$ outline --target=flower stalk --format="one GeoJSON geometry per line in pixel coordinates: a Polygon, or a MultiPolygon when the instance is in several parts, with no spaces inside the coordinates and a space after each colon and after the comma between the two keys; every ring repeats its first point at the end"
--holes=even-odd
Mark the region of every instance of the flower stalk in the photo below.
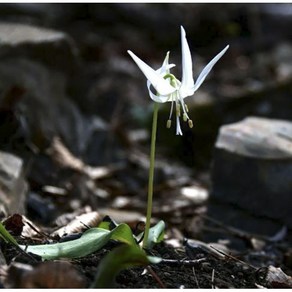
{"type": "Polygon", "coordinates": [[[150,156],[149,178],[148,183],[148,190],[147,205],[146,222],[144,235],[143,242],[143,248],[147,248],[148,239],[149,235],[150,224],[152,213],[153,190],[154,180],[155,157],[156,139],[157,128],[157,124],[159,105],[157,102],[154,102],[153,118],[152,123],[151,141],[150,156]]]}
{"type": "Polygon", "coordinates": [[[128,49],[128,53],[147,79],[147,86],[150,98],[154,101],[154,108],[151,140],[150,163],[148,189],[147,211],[145,231],[143,241],[143,248],[147,248],[152,210],[152,205],[154,174],[155,150],[157,125],[158,107],[159,103],[163,103],[170,102],[171,104],[169,117],[166,124],[166,128],[171,128],[173,114],[175,115],[176,125],[176,135],[183,135],[180,123],[180,119],[187,123],[190,128],[193,128],[193,122],[189,115],[189,111],[184,99],[194,94],[202,84],[211,70],[228,49],[229,44],[211,60],[203,69],[195,81],[193,77],[192,58],[191,52],[186,37],[185,29],[181,26],[182,67],[182,77],[180,82],[169,70],[176,66],[173,64],[169,64],[169,52],[167,52],[161,67],[156,70],[152,68],[132,52],[128,49]]]}

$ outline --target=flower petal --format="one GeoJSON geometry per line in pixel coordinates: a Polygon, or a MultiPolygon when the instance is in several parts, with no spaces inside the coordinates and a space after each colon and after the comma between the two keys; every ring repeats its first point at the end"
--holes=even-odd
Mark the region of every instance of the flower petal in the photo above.
{"type": "Polygon", "coordinates": [[[155,71],[161,75],[163,75],[169,73],[169,67],[168,69],[169,63],[169,51],[168,51],[165,58],[161,68],[160,68],[157,70],[155,71]]]}
{"type": "Polygon", "coordinates": [[[198,89],[205,79],[208,74],[216,63],[223,55],[227,50],[229,47],[229,45],[227,45],[224,49],[211,60],[205,67],[202,71],[197,79],[195,84],[193,88],[194,93],[197,89],[198,89]]]}
{"type": "Polygon", "coordinates": [[[168,101],[171,101],[169,97],[169,95],[157,95],[152,92],[150,88],[151,84],[151,83],[148,79],[147,83],[148,91],[151,99],[155,101],[156,102],[160,103],[164,103],[168,101]]]}
{"type": "Polygon", "coordinates": [[[152,85],[160,95],[167,95],[173,93],[176,89],[170,85],[168,81],[166,80],[153,69],[143,61],[139,58],[132,52],[128,50],[128,52],[140,69],[146,77],[151,83],[152,85]]]}
{"type": "MultiPolygon", "coordinates": [[[[171,100],[169,97],[169,95],[157,95],[152,92],[150,86],[151,88],[151,83],[148,79],[147,81],[147,86],[151,99],[159,103],[164,103],[171,100]]],[[[162,65],[156,72],[160,74],[162,77],[169,73],[170,71],[169,69],[175,66],[174,64],[168,64],[169,56],[169,52],[167,52],[166,56],[162,65]]]]}
{"type": "Polygon", "coordinates": [[[180,91],[181,96],[185,97],[193,94],[194,90],[193,91],[194,83],[193,77],[192,60],[191,53],[187,42],[186,35],[184,28],[181,25],[181,36],[182,56],[182,79],[180,91]]]}

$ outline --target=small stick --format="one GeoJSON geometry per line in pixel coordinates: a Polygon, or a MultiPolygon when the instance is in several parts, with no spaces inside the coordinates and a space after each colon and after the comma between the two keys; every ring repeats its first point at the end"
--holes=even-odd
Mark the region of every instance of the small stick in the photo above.
{"type": "Polygon", "coordinates": [[[200,288],[197,277],[195,271],[194,267],[192,267],[192,270],[195,278],[196,284],[198,289],[200,289],[200,288]]]}
{"type": "Polygon", "coordinates": [[[212,289],[215,289],[214,281],[215,273],[215,269],[212,269],[212,274],[211,279],[212,289]]]}
{"type": "Polygon", "coordinates": [[[157,282],[159,284],[160,288],[166,288],[166,287],[161,280],[158,275],[154,272],[150,266],[147,266],[147,269],[148,271],[153,277],[157,282]]]}
{"type": "Polygon", "coordinates": [[[199,258],[201,259],[189,260],[182,260],[166,259],[162,259],[162,261],[160,263],[166,264],[171,266],[184,265],[191,266],[195,266],[207,260],[205,259],[207,258],[199,258]]]}
{"type": "Polygon", "coordinates": [[[213,246],[209,246],[218,252],[226,256],[227,257],[239,262],[250,267],[251,268],[257,270],[257,268],[237,258],[232,256],[232,255],[224,253],[224,252],[217,249],[213,246]]]}

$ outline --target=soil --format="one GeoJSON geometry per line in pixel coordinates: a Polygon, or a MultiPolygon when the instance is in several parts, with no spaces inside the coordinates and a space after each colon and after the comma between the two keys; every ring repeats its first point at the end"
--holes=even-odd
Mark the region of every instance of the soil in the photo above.
{"type": "MultiPolygon", "coordinates": [[[[265,287],[269,288],[286,287],[291,287],[291,277],[287,276],[289,281],[279,282],[270,282],[267,277],[269,266],[280,265],[284,272],[291,273],[291,250],[286,243],[275,243],[266,246],[265,250],[257,252],[251,249],[239,252],[226,253],[214,248],[216,252],[191,245],[186,240],[182,247],[175,247],[165,242],[158,243],[153,249],[146,251],[149,255],[161,257],[163,259],[161,263],[145,267],[139,267],[122,270],[116,278],[115,288],[211,288],[252,288],[265,287]]],[[[77,272],[77,276],[72,281],[64,274],[65,270],[58,274],[58,279],[62,279],[61,283],[53,277],[53,271],[49,270],[49,266],[44,268],[45,280],[33,274],[31,281],[23,267],[11,268],[20,263],[31,266],[33,270],[38,270],[43,261],[37,256],[20,252],[8,244],[1,243],[3,254],[10,266],[2,280],[5,287],[23,288],[27,287],[38,288],[89,288],[93,282],[100,262],[103,257],[119,244],[113,241],[107,244],[103,249],[82,258],[69,260],[63,259],[55,261],[45,261],[45,263],[60,263],[64,261],[72,266],[70,273],[77,272]],[[81,280],[77,281],[78,276],[81,280]]],[[[24,244],[33,244],[32,240],[19,240],[24,244]]]]}

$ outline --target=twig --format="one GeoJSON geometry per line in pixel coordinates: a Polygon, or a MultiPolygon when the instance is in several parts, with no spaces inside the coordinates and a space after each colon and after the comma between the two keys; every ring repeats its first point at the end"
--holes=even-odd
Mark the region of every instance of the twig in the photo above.
{"type": "Polygon", "coordinates": [[[28,221],[24,219],[24,223],[26,224],[34,231],[38,234],[47,239],[52,239],[51,236],[41,231],[40,231],[36,228],[28,221]]]}
{"type": "Polygon", "coordinates": [[[157,282],[159,284],[160,288],[166,288],[166,287],[161,280],[158,275],[154,272],[150,266],[147,266],[147,269],[148,271],[153,277],[157,282]]]}
{"type": "Polygon", "coordinates": [[[248,266],[253,269],[257,270],[257,268],[237,258],[229,254],[224,253],[224,252],[219,250],[213,246],[210,246],[210,248],[214,248],[213,249],[227,257],[232,259],[243,264],[248,266]]]}
{"type": "Polygon", "coordinates": [[[195,278],[196,284],[198,289],[200,289],[200,288],[196,274],[194,267],[192,267],[192,270],[195,278]]]}
{"type": "Polygon", "coordinates": [[[203,258],[192,260],[182,260],[166,259],[162,259],[162,261],[160,263],[172,266],[178,266],[183,265],[192,266],[196,266],[205,261],[206,261],[206,259],[205,257],[203,258]]]}
{"type": "Polygon", "coordinates": [[[215,269],[212,269],[212,274],[211,279],[212,289],[215,289],[214,281],[215,273],[215,269]]]}

